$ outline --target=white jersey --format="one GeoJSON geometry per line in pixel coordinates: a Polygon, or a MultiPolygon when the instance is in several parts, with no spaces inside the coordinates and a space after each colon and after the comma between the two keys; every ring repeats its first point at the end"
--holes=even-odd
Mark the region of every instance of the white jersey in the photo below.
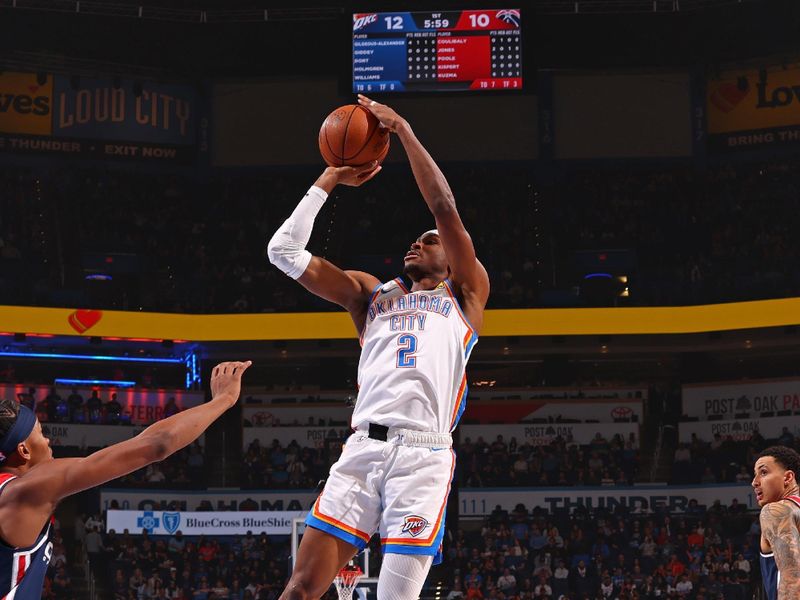
{"type": "Polygon", "coordinates": [[[466,365],[478,337],[462,312],[449,281],[445,280],[432,290],[410,292],[401,279],[397,278],[376,288],[372,295],[360,341],[362,346],[358,372],[359,391],[351,423],[354,429],[364,428],[371,423],[420,431],[446,433],[454,430],[465,407],[467,394],[466,365]]]}

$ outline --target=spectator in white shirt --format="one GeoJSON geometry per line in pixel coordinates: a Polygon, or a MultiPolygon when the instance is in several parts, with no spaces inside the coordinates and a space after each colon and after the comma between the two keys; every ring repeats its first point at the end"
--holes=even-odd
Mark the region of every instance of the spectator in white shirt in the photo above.
{"type": "Polygon", "coordinates": [[[552,596],[552,589],[550,585],[548,585],[546,577],[540,576],[539,579],[539,583],[535,586],[534,591],[534,596],[537,597],[544,595],[549,597],[552,596]]]}
{"type": "Polygon", "coordinates": [[[85,521],[84,526],[87,533],[97,529],[101,530],[103,526],[103,522],[98,515],[92,515],[85,521]]]}
{"type": "Polygon", "coordinates": [[[681,575],[678,582],[675,586],[675,590],[680,597],[686,597],[690,595],[692,591],[693,587],[692,583],[686,575],[681,575]]]}
{"type": "Polygon", "coordinates": [[[751,565],[749,561],[745,559],[743,554],[740,553],[735,564],[735,568],[747,574],[749,574],[751,570],[751,565]]]}
{"type": "Polygon", "coordinates": [[[515,576],[511,574],[510,569],[506,568],[501,576],[497,579],[497,589],[507,594],[512,593],[515,588],[517,584],[515,576]]]}
{"type": "Polygon", "coordinates": [[[680,444],[674,455],[674,463],[687,463],[691,462],[691,453],[689,447],[685,444],[680,444]]]}

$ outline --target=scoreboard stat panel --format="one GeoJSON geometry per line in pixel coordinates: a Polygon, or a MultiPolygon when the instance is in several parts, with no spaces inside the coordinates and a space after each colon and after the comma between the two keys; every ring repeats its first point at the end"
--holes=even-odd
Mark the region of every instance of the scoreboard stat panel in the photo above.
{"type": "Polygon", "coordinates": [[[492,9],[461,11],[382,13],[358,13],[353,15],[353,92],[372,92],[521,90],[523,84],[521,17],[519,9],[492,9]]]}

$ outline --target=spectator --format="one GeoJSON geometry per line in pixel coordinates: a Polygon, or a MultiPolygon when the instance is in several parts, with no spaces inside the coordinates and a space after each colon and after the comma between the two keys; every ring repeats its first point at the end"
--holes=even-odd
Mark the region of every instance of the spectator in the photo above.
{"type": "Polygon", "coordinates": [[[483,600],[484,596],[480,589],[475,581],[473,581],[468,584],[467,594],[466,595],[467,600],[483,600]]]}
{"type": "Polygon", "coordinates": [[[534,589],[534,595],[538,597],[540,596],[544,596],[548,597],[552,596],[553,592],[552,588],[548,583],[546,577],[540,575],[538,583],[534,589]]]}
{"type": "Polygon", "coordinates": [[[784,426],[782,429],[782,432],[777,441],[782,445],[790,447],[794,446],[795,438],[793,433],[789,431],[788,427],[784,426]]]}
{"type": "Polygon", "coordinates": [[[102,403],[98,394],[98,390],[94,389],[91,395],[86,402],[87,422],[96,424],[102,422],[102,403]]]}
{"type": "Polygon", "coordinates": [[[27,407],[36,412],[36,391],[34,387],[29,387],[27,392],[21,392],[17,394],[17,398],[19,403],[27,407]]]}
{"type": "Polygon", "coordinates": [[[87,533],[95,530],[100,531],[104,525],[102,520],[99,515],[92,515],[87,518],[84,524],[85,530],[87,533]]]}
{"type": "Polygon", "coordinates": [[[90,561],[97,561],[101,553],[104,549],[99,528],[94,528],[89,530],[85,539],[85,547],[90,561]]]}
{"type": "Polygon", "coordinates": [[[180,412],[181,409],[177,405],[174,395],[168,399],[167,403],[164,408],[164,418],[167,418],[176,414],[180,412]]]}
{"type": "Polygon", "coordinates": [[[46,403],[47,409],[46,407],[47,420],[51,422],[60,421],[57,417],[59,410],[59,406],[62,402],[62,398],[57,392],[56,387],[51,387],[49,392],[43,401],[46,403]]]}
{"type": "Polygon", "coordinates": [[[180,529],[170,538],[168,545],[168,551],[173,555],[181,555],[186,547],[186,542],[180,529]]]}
{"type": "Polygon", "coordinates": [[[86,421],[84,402],[83,398],[76,387],[73,387],[70,395],[68,396],[67,401],[69,409],[69,421],[76,423],[81,423],[86,421]]]}
{"type": "Polygon", "coordinates": [[[116,393],[112,392],[108,401],[103,408],[106,416],[106,421],[110,424],[119,424],[122,413],[122,405],[118,402],[116,393]]]}
{"type": "Polygon", "coordinates": [[[496,586],[498,590],[508,595],[511,594],[515,594],[517,583],[515,576],[511,573],[510,569],[506,568],[501,576],[497,580],[496,586]]]}

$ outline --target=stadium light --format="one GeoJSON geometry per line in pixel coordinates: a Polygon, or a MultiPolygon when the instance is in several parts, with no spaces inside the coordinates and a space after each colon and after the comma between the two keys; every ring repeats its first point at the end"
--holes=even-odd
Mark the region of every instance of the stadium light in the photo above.
{"type": "Polygon", "coordinates": [[[85,386],[100,385],[127,388],[126,387],[134,387],[137,382],[124,380],[109,380],[57,378],[54,381],[55,384],[74,386],[85,386]]]}
{"type": "Polygon", "coordinates": [[[0,357],[27,358],[56,359],[98,361],[121,362],[159,363],[178,364],[185,362],[183,358],[165,358],[143,357],[116,356],[96,355],[66,354],[58,353],[23,352],[0,351],[0,357]]]}

